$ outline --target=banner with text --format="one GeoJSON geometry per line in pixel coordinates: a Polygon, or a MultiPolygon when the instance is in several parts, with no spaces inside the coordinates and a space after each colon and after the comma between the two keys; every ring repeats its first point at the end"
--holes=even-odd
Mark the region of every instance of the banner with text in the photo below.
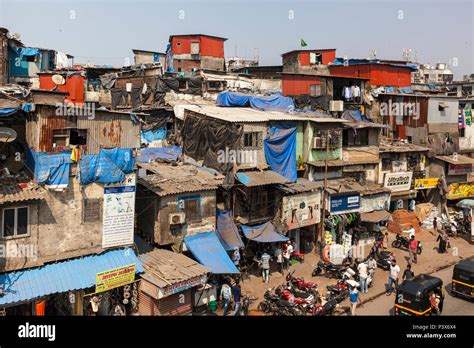
{"type": "Polygon", "coordinates": [[[106,291],[129,284],[135,282],[136,264],[132,264],[130,265],[121,267],[102,272],[96,275],[96,287],[95,292],[97,293],[106,291]]]}
{"type": "Polygon", "coordinates": [[[437,188],[439,182],[439,178],[421,178],[419,179],[415,179],[415,189],[428,189],[437,188]]]}
{"type": "Polygon", "coordinates": [[[411,184],[413,172],[399,172],[397,173],[389,173],[385,174],[384,183],[384,187],[389,189],[393,192],[407,191],[411,189],[411,184]]]}

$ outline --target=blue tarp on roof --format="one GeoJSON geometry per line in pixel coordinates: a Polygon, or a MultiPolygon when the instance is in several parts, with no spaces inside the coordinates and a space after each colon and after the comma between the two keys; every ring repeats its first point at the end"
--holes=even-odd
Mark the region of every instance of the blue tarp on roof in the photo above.
{"type": "Polygon", "coordinates": [[[332,65],[353,65],[374,64],[382,64],[399,67],[404,68],[408,68],[412,70],[416,70],[418,68],[414,65],[395,64],[389,63],[385,63],[380,61],[376,59],[368,60],[370,59],[353,59],[335,58],[335,59],[332,63],[332,65]]]}
{"type": "Polygon", "coordinates": [[[138,150],[137,159],[137,163],[148,163],[153,161],[157,159],[163,159],[173,161],[175,161],[182,156],[182,148],[178,146],[169,146],[171,147],[155,148],[145,148],[138,150]]]}
{"type": "Polygon", "coordinates": [[[128,248],[124,250],[115,250],[106,252],[100,255],[87,256],[83,258],[75,259],[46,265],[41,267],[0,274],[0,286],[3,291],[3,296],[0,296],[0,305],[4,305],[29,300],[52,294],[88,288],[96,285],[96,274],[116,268],[136,264],[136,273],[142,273],[144,270],[140,262],[132,249],[128,248]]]}
{"type": "Polygon", "coordinates": [[[147,144],[154,141],[162,140],[166,139],[167,131],[163,128],[164,129],[153,130],[149,130],[141,131],[141,143],[146,144],[147,144]]]}
{"type": "Polygon", "coordinates": [[[69,182],[70,166],[71,161],[70,159],[71,153],[67,152],[55,154],[37,153],[33,152],[34,160],[34,168],[35,180],[37,183],[44,184],[53,189],[59,189],[66,188],[69,182]]]}
{"type": "Polygon", "coordinates": [[[238,172],[236,175],[236,176],[238,180],[239,181],[245,185],[250,183],[251,181],[251,179],[243,172],[238,172]]]}
{"type": "Polygon", "coordinates": [[[344,110],[341,116],[341,118],[347,120],[357,122],[363,121],[367,121],[367,118],[364,114],[363,116],[359,110],[344,110]]]}
{"type": "Polygon", "coordinates": [[[0,108],[0,117],[7,117],[12,115],[16,113],[19,109],[19,108],[14,107],[12,108],[0,108]]]}
{"type": "Polygon", "coordinates": [[[17,48],[17,52],[23,57],[23,56],[27,57],[36,56],[40,53],[40,50],[37,48],[24,47],[20,48],[17,48]]]}
{"type": "Polygon", "coordinates": [[[296,181],[297,177],[296,150],[296,124],[282,122],[280,123],[276,123],[269,128],[268,135],[264,142],[264,148],[266,160],[272,170],[287,178],[292,182],[296,181]]]}
{"type": "Polygon", "coordinates": [[[267,222],[257,226],[248,226],[242,225],[242,230],[246,238],[254,241],[263,243],[280,242],[287,241],[289,238],[277,232],[271,222],[267,222]]]}
{"type": "Polygon", "coordinates": [[[81,185],[86,185],[93,182],[110,183],[122,182],[125,178],[125,174],[131,173],[134,169],[135,161],[131,149],[124,149],[116,148],[114,149],[101,149],[99,155],[86,155],[82,156],[79,166],[79,181],[81,185]]]}
{"type": "Polygon", "coordinates": [[[217,225],[216,234],[223,246],[227,251],[232,250],[237,247],[238,248],[243,248],[244,246],[238,229],[234,222],[231,210],[223,211],[217,209],[217,225]]]}
{"type": "Polygon", "coordinates": [[[225,91],[218,94],[216,102],[218,105],[228,107],[251,107],[255,109],[266,111],[281,111],[286,112],[294,110],[294,104],[292,98],[279,95],[281,94],[276,94],[269,96],[255,96],[225,91]]]}
{"type": "Polygon", "coordinates": [[[411,87],[398,87],[398,91],[401,93],[410,94],[414,93],[411,87]]]}
{"type": "Polygon", "coordinates": [[[185,237],[184,242],[187,248],[189,249],[196,259],[212,273],[217,274],[235,274],[240,272],[233,263],[218,238],[214,232],[206,232],[204,233],[200,233],[185,237]]]}

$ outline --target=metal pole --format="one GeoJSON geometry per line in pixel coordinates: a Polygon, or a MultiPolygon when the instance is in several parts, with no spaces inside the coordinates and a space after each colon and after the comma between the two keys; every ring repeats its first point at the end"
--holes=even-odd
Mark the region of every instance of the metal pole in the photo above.
{"type": "Polygon", "coordinates": [[[325,231],[324,226],[324,222],[326,206],[326,202],[327,180],[328,163],[329,153],[329,147],[330,139],[329,130],[327,130],[326,133],[326,154],[325,161],[324,182],[324,186],[322,194],[322,208],[320,222],[320,237],[321,247],[322,245],[325,231]]]}

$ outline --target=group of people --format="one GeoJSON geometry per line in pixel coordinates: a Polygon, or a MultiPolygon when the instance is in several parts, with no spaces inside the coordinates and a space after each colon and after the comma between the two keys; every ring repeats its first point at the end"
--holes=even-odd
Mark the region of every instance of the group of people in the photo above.
{"type": "Polygon", "coordinates": [[[241,304],[241,290],[239,278],[232,281],[227,278],[221,288],[219,299],[220,301],[224,300],[223,315],[225,316],[227,315],[230,307],[233,302],[235,306],[233,315],[236,316],[240,314],[241,304]]]}
{"type": "Polygon", "coordinates": [[[283,244],[279,243],[274,250],[273,257],[270,254],[269,248],[265,248],[259,260],[259,265],[261,269],[263,282],[268,284],[269,280],[270,268],[270,261],[275,260],[278,266],[278,269],[281,274],[283,274],[284,270],[288,269],[290,260],[292,255],[294,251],[293,242],[289,240],[283,244]]]}

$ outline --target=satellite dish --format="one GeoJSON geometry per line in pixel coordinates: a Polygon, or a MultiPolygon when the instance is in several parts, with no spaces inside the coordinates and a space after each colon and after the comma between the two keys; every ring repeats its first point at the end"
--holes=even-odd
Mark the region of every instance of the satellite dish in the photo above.
{"type": "Polygon", "coordinates": [[[56,74],[52,76],[52,81],[57,85],[63,85],[65,84],[65,80],[63,76],[58,74],[56,74]]]}
{"type": "Polygon", "coordinates": [[[17,137],[17,135],[16,131],[10,128],[4,127],[0,127],[0,142],[6,143],[15,141],[17,137]]]}

